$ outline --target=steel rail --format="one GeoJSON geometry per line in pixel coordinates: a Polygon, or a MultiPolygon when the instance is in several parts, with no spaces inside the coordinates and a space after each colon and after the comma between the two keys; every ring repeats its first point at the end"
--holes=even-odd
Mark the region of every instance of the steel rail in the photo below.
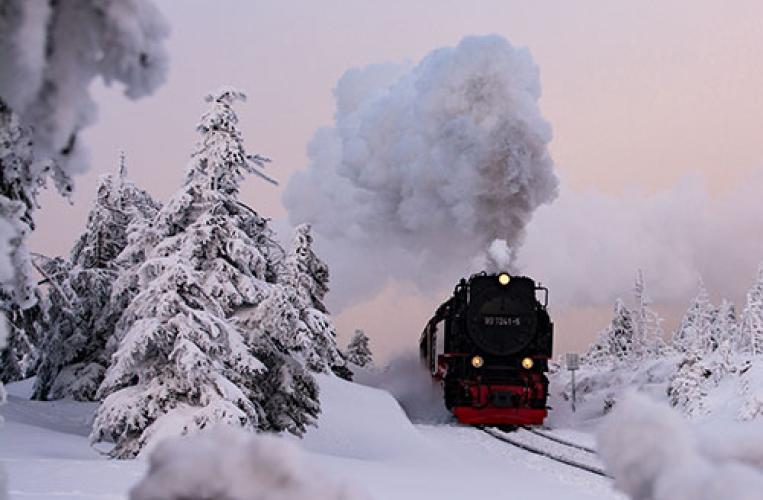
{"type": "Polygon", "coordinates": [[[526,426],[522,426],[521,428],[531,433],[542,437],[563,445],[583,451],[592,454],[596,455],[596,451],[592,448],[572,442],[545,432],[526,426]]]}
{"type": "Polygon", "coordinates": [[[510,438],[505,434],[488,427],[478,426],[479,429],[491,436],[506,443],[529,452],[581,470],[604,477],[611,477],[602,469],[592,466],[564,457],[546,451],[510,438]]]}

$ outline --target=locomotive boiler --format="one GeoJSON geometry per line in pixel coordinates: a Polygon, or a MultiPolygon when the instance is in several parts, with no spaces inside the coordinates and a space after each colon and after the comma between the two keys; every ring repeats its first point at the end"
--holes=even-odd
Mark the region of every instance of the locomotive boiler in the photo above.
{"type": "Polygon", "coordinates": [[[460,422],[468,424],[512,426],[541,424],[547,415],[548,361],[552,357],[553,326],[548,313],[548,289],[537,285],[531,278],[504,273],[490,274],[483,272],[461,280],[455,288],[453,295],[439,307],[427,324],[420,338],[420,356],[434,378],[442,383],[445,405],[460,422]]]}

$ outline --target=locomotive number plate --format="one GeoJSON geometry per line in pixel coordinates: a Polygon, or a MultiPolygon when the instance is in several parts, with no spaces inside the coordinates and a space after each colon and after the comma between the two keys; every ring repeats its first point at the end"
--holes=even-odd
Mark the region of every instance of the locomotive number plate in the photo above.
{"type": "Polygon", "coordinates": [[[520,326],[522,322],[520,316],[498,316],[493,315],[489,316],[483,316],[484,326],[520,326]]]}

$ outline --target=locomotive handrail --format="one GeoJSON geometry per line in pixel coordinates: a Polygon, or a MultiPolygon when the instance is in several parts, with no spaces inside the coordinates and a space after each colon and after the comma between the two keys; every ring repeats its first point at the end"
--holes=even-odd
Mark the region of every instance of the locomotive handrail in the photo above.
{"type": "Polygon", "coordinates": [[[543,291],[544,293],[544,299],[543,308],[547,308],[548,304],[548,300],[549,292],[547,287],[540,285],[539,285],[535,287],[535,291],[543,291]]]}

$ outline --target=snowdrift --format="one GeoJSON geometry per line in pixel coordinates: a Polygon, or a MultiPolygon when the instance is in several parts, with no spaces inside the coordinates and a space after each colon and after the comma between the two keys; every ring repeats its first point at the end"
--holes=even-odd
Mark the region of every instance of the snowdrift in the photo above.
{"type": "Polygon", "coordinates": [[[623,399],[604,423],[599,435],[600,454],[615,478],[616,486],[635,500],[715,500],[722,498],[729,500],[759,500],[763,489],[763,429],[758,425],[742,424],[718,426],[704,439],[696,432],[676,413],[665,406],[652,401],[645,396],[632,393],[623,399]]]}

